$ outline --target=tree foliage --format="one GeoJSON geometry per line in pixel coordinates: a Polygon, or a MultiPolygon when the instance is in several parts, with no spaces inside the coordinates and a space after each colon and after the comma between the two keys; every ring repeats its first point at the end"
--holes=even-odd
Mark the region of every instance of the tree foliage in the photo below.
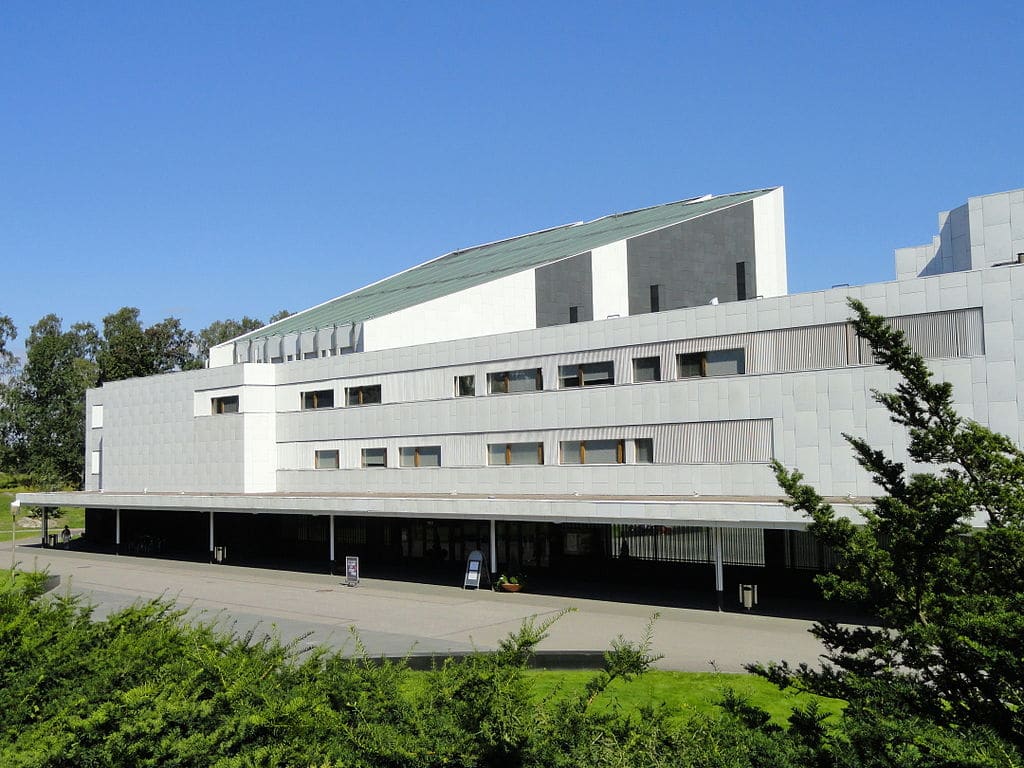
{"type": "Polygon", "coordinates": [[[206,624],[185,623],[183,614],[163,600],[140,603],[96,622],[76,599],[41,596],[41,576],[0,574],[0,765],[38,768],[62,766],[317,766],[324,768],[356,766],[524,766],[652,766],[790,766],[797,754],[780,728],[747,729],[735,715],[693,716],[651,708],[638,718],[593,706],[612,681],[642,675],[653,661],[650,627],[638,643],[619,639],[606,654],[606,666],[580,694],[537,700],[524,673],[529,660],[555,618],[527,622],[492,653],[476,653],[463,660],[445,659],[427,673],[412,673],[406,663],[372,660],[355,640],[355,653],[347,656],[255,634],[227,635],[206,624]]]}
{"type": "MultiPolygon", "coordinates": [[[[138,307],[124,307],[104,317],[101,334],[91,323],[78,323],[65,332],[60,318],[49,313],[31,328],[25,346],[25,359],[22,365],[8,347],[18,333],[9,317],[0,315],[0,472],[30,474],[38,487],[73,487],[81,484],[84,467],[84,402],[86,389],[108,382],[204,367],[210,347],[263,326],[263,321],[249,317],[217,321],[196,334],[172,316],[147,327],[142,324],[138,307]]],[[[286,310],[273,315],[271,322],[290,315],[286,310]]]]}
{"type": "Polygon", "coordinates": [[[792,506],[810,516],[809,530],[836,552],[838,567],[818,579],[827,598],[855,601],[878,616],[879,626],[852,627],[820,622],[813,630],[828,650],[821,670],[777,664],[757,670],[784,685],[792,684],[850,702],[845,718],[847,757],[855,756],[860,764],[940,764],[942,754],[957,764],[994,764],[1024,746],[1024,536],[1024,453],[1008,438],[956,414],[950,383],[935,380],[922,358],[883,318],[871,314],[861,302],[851,300],[857,333],[870,343],[876,360],[900,376],[894,393],[873,392],[874,399],[888,410],[893,423],[906,427],[910,468],[855,436],[845,435],[858,461],[880,489],[871,506],[861,510],[866,522],[859,526],[840,516],[796,471],[774,464],[775,473],[792,506]]]}
{"type": "Polygon", "coordinates": [[[97,366],[94,359],[99,339],[92,324],[77,324],[67,331],[63,330],[61,318],[50,314],[31,327],[25,346],[25,363],[6,385],[0,415],[5,447],[5,471],[19,470],[32,474],[41,486],[55,487],[80,483],[84,464],[84,407],[85,391],[97,383],[97,366]]]}

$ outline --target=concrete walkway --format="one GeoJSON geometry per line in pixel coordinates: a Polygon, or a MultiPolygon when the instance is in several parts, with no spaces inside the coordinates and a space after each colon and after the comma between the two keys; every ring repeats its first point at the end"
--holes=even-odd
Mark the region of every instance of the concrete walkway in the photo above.
{"type": "MultiPolygon", "coordinates": [[[[301,645],[323,644],[353,650],[352,627],[371,656],[492,649],[529,616],[550,617],[569,607],[575,610],[556,621],[541,650],[604,650],[617,635],[638,640],[650,616],[657,610],[653,650],[665,656],[656,666],[671,670],[741,672],[745,663],[783,659],[817,665],[821,646],[808,632],[810,621],[738,613],[654,607],[625,603],[527,593],[512,594],[406,582],[365,580],[357,587],[345,587],[343,577],[46,549],[21,544],[15,554],[21,570],[45,569],[61,578],[60,591],[80,595],[95,606],[99,618],[137,601],[164,597],[189,610],[189,616],[243,632],[255,627],[258,633],[277,633],[285,641],[302,638],[301,645]]],[[[3,544],[0,562],[9,562],[9,544],[3,544]]]]}

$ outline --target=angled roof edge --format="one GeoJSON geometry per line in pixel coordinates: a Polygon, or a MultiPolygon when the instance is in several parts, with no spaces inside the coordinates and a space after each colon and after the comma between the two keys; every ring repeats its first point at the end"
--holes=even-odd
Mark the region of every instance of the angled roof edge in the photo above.
{"type": "Polygon", "coordinates": [[[240,340],[262,338],[365,321],[510,275],[565,259],[617,241],[638,236],[753,200],[779,188],[779,186],[717,196],[706,195],[604,216],[590,221],[565,224],[449,252],[326,301],[223,343],[232,344],[240,340]]]}

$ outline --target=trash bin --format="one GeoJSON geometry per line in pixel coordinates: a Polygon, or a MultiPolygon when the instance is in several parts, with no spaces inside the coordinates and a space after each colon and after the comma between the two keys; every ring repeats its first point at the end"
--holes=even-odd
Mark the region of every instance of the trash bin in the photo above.
{"type": "Polygon", "coordinates": [[[226,546],[214,546],[214,563],[222,563],[226,561],[226,546]]]}
{"type": "Polygon", "coordinates": [[[58,534],[48,534],[47,538],[48,540],[47,546],[51,548],[56,548],[57,546],[58,534]]]}
{"type": "Polygon", "coordinates": [[[739,584],[739,600],[741,605],[748,610],[749,610],[758,603],[758,588],[756,584],[739,584]]]}

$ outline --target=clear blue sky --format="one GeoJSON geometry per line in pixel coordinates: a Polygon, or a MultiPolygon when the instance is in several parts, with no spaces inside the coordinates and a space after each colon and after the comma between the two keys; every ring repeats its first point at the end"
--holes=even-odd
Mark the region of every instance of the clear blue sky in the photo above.
{"type": "Polygon", "coordinates": [[[450,250],[542,228],[702,194],[785,185],[791,291],[892,278],[892,249],[930,241],[938,213],[973,195],[1024,187],[1024,3],[593,3],[44,3],[9,0],[0,5],[0,314],[10,314],[22,333],[46,312],[93,323],[124,305],[139,306],[147,324],[173,314],[195,330],[217,319],[302,309],[450,250]]]}

